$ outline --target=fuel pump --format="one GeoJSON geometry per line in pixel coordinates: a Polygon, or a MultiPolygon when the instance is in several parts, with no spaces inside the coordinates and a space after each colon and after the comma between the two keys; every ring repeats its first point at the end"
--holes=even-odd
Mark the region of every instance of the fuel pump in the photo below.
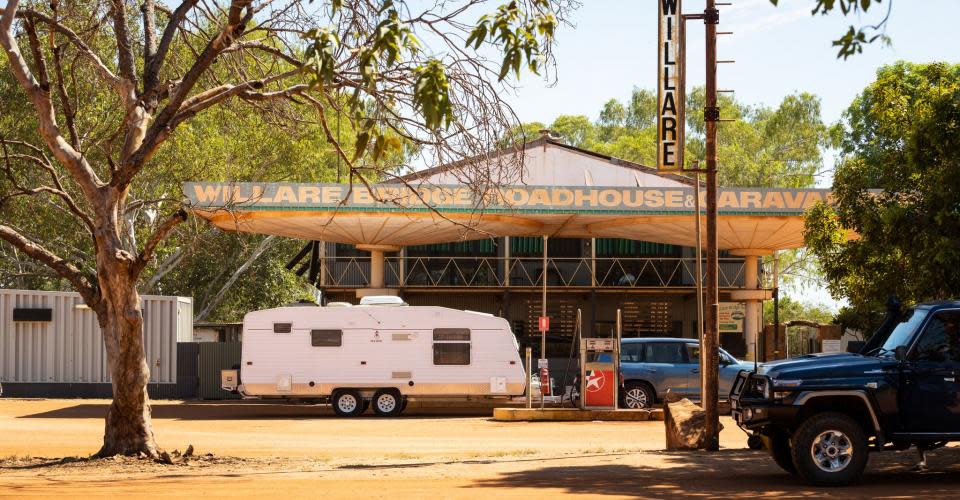
{"type": "Polygon", "coordinates": [[[616,409],[619,395],[620,353],[621,322],[620,311],[617,310],[617,325],[614,338],[581,338],[580,349],[581,370],[580,383],[581,409],[616,409]]]}

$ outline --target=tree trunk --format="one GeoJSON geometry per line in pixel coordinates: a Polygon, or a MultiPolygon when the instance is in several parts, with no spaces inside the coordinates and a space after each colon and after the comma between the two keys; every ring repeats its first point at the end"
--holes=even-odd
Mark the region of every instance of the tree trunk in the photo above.
{"type": "Polygon", "coordinates": [[[154,437],[151,419],[151,411],[147,389],[150,374],[145,355],[143,337],[143,318],[140,297],[136,289],[136,279],[129,276],[125,259],[118,256],[98,259],[98,264],[104,265],[106,260],[110,260],[107,270],[98,269],[98,277],[103,300],[97,312],[103,336],[112,383],[113,400],[106,418],[103,446],[95,456],[134,455],[141,453],[154,458],[160,455],[154,437]]]}

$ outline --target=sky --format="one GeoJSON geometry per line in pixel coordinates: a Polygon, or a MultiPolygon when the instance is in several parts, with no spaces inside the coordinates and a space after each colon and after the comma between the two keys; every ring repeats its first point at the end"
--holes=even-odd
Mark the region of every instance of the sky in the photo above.
{"type": "MultiPolygon", "coordinates": [[[[892,46],[868,45],[861,54],[839,61],[832,43],[852,25],[873,24],[884,16],[889,0],[872,7],[867,15],[844,17],[838,14],[811,16],[815,0],[781,0],[776,8],[767,0],[730,0],[734,5],[721,8],[719,31],[734,31],[718,39],[718,59],[737,62],[719,65],[718,88],[735,90],[737,99],[744,103],[776,106],[785,95],[804,90],[821,97],[823,119],[830,123],[840,121],[844,110],[862,89],[874,79],[878,67],[900,60],[915,62],[960,61],[960,53],[953,16],[960,7],[960,0],[895,0],[885,33],[892,38],[892,46]]],[[[604,102],[612,98],[626,100],[635,86],[653,89],[656,83],[657,6],[655,0],[582,0],[582,5],[571,17],[572,26],[561,26],[556,35],[556,68],[549,81],[530,75],[522,77],[517,92],[505,97],[523,122],[537,121],[549,124],[560,114],[585,115],[595,121],[604,102]]],[[[692,21],[688,23],[687,88],[704,83],[703,24],[692,21]]],[[[824,288],[816,287],[787,291],[795,297],[836,308],[843,303],[833,300],[824,288]]],[[[704,0],[684,0],[683,11],[690,14],[704,10],[704,0]]],[[[818,187],[831,187],[831,177],[818,178],[818,187]]],[[[832,152],[827,152],[826,165],[833,165],[832,152]]],[[[720,168],[737,168],[734,164],[720,168]]]]}

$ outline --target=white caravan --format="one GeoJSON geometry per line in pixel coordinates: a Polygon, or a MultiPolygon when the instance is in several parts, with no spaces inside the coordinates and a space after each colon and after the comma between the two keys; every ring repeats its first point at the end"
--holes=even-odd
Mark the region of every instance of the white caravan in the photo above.
{"type": "Polygon", "coordinates": [[[401,413],[408,399],[437,399],[454,400],[505,399],[523,394],[526,387],[524,369],[519,356],[517,341],[505,319],[488,314],[437,307],[406,306],[382,301],[365,301],[358,306],[339,305],[335,307],[297,306],[275,308],[248,313],[244,319],[240,372],[225,370],[221,376],[224,390],[236,390],[245,397],[280,398],[329,401],[339,416],[354,416],[363,413],[371,403],[377,416],[392,416],[401,413]],[[384,305],[363,305],[372,302],[384,305]]]}

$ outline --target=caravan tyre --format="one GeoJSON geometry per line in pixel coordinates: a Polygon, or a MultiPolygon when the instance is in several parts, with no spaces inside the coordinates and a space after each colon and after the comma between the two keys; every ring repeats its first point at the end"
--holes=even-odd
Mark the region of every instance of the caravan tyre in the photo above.
{"type": "Polygon", "coordinates": [[[342,417],[351,417],[360,415],[364,411],[363,400],[359,393],[353,390],[341,390],[334,393],[332,404],[335,414],[342,417]]]}
{"type": "Polygon", "coordinates": [[[372,402],[374,413],[379,416],[388,417],[399,415],[403,408],[403,403],[401,395],[394,389],[382,389],[377,391],[374,395],[372,402]]]}

